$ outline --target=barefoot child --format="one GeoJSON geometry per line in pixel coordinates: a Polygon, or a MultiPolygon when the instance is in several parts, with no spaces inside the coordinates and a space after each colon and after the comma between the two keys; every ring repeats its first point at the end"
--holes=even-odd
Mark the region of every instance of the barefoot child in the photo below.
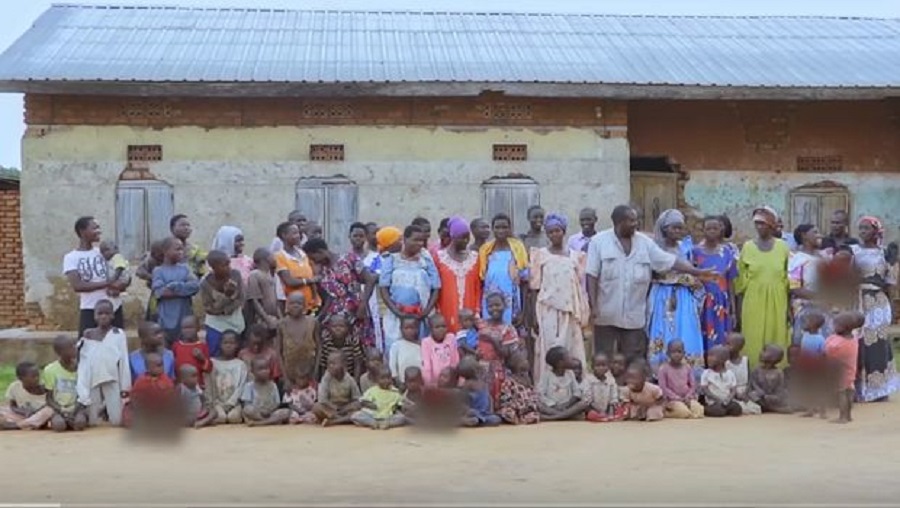
{"type": "Polygon", "coordinates": [[[197,320],[193,315],[184,317],[181,323],[181,338],[172,344],[172,352],[174,356],[175,364],[175,369],[180,372],[181,366],[188,365],[195,367],[199,374],[199,384],[201,388],[205,387],[205,375],[212,371],[212,364],[210,358],[210,351],[206,342],[201,341],[198,335],[198,327],[197,320]]]}
{"type": "Polygon", "coordinates": [[[346,372],[346,357],[339,349],[331,352],[327,359],[327,370],[319,385],[317,396],[318,401],[312,410],[323,426],[351,423],[350,416],[360,408],[359,399],[361,395],[356,380],[346,372]]]}
{"type": "Polygon", "coordinates": [[[741,354],[745,344],[745,340],[742,334],[734,332],[727,334],[726,341],[726,346],[729,350],[729,357],[726,363],[726,369],[733,373],[737,384],[734,399],[741,407],[742,411],[741,415],[756,415],[762,412],[760,407],[749,399],[749,362],[747,357],[741,354]]]}
{"type": "Polygon", "coordinates": [[[421,347],[419,339],[419,334],[420,326],[419,319],[415,317],[403,317],[400,321],[401,340],[393,342],[389,354],[389,366],[398,386],[403,386],[405,381],[405,372],[408,367],[417,367],[421,369],[423,364],[421,347]]]}
{"type": "Polygon", "coordinates": [[[403,415],[399,410],[403,397],[393,384],[393,379],[389,368],[382,366],[376,373],[377,385],[370,388],[360,398],[361,409],[353,413],[350,418],[353,423],[360,426],[375,429],[387,429],[402,426],[406,423],[403,415]]]}
{"type": "Polygon", "coordinates": [[[41,372],[37,365],[31,362],[22,362],[16,365],[16,380],[10,384],[6,392],[5,397],[8,406],[0,409],[0,416],[2,416],[4,430],[20,429],[28,430],[45,428],[56,412],[47,404],[48,392],[41,383],[41,372]]]}
{"type": "Polygon", "coordinates": [[[246,347],[240,351],[239,357],[247,366],[251,380],[253,375],[253,362],[257,359],[267,362],[268,367],[268,376],[277,386],[281,379],[283,370],[281,364],[280,359],[276,351],[271,347],[268,328],[262,325],[252,325],[249,331],[246,347]]]}
{"type": "Polygon", "coordinates": [[[709,367],[705,369],[701,377],[700,389],[705,399],[705,416],[712,417],[735,416],[741,416],[742,411],[741,406],[735,399],[737,384],[734,373],[727,369],[725,365],[730,355],[730,349],[725,346],[716,346],[709,350],[707,360],[709,367]]]}
{"type": "Polygon", "coordinates": [[[804,318],[804,329],[801,338],[799,356],[797,364],[797,396],[799,404],[807,409],[803,416],[809,417],[818,415],[822,418],[826,417],[826,404],[832,397],[833,391],[827,382],[828,372],[827,360],[825,354],[825,337],[821,334],[821,330],[825,323],[825,316],[819,312],[810,312],[804,318]]]}
{"type": "Polygon", "coordinates": [[[314,386],[311,371],[307,371],[302,370],[295,373],[290,380],[290,390],[284,396],[283,401],[291,411],[289,422],[290,424],[317,423],[317,419],[313,411],[317,398],[316,389],[314,386]]]}
{"type": "Polygon", "coordinates": [[[539,423],[540,419],[540,404],[531,379],[531,367],[526,354],[519,352],[512,354],[509,360],[510,374],[506,376],[501,385],[500,404],[497,414],[506,422],[514,425],[539,423]]]}
{"type": "Polygon", "coordinates": [[[274,332],[282,315],[281,309],[277,299],[276,290],[276,281],[274,272],[275,260],[271,252],[264,248],[259,248],[254,253],[253,258],[255,269],[251,271],[247,282],[245,294],[246,300],[246,313],[248,317],[247,327],[253,324],[263,324],[274,332]]]}
{"type": "Polygon", "coordinates": [[[684,362],[685,355],[683,341],[675,339],[669,342],[667,349],[668,361],[660,366],[657,373],[659,386],[665,396],[665,417],[670,418],[686,419],[695,418],[702,418],[704,414],[704,409],[697,399],[693,368],[684,362]]]}
{"type": "Polygon", "coordinates": [[[126,336],[124,331],[112,325],[114,312],[112,303],[107,300],[101,300],[96,304],[94,313],[97,327],[85,330],[84,336],[79,343],[78,381],[77,385],[78,401],[88,408],[89,425],[98,425],[101,408],[105,408],[110,423],[115,426],[121,425],[122,419],[123,399],[127,398],[132,385],[126,336]]]}
{"type": "Polygon", "coordinates": [[[276,384],[272,379],[271,362],[263,357],[257,357],[252,360],[251,369],[253,380],[245,384],[241,397],[242,411],[243,418],[248,426],[263,426],[284,424],[289,420],[290,410],[286,408],[280,408],[281,402],[276,384]]]}
{"type": "Polygon", "coordinates": [[[211,356],[218,356],[222,333],[227,330],[233,330],[239,333],[244,331],[245,325],[243,311],[244,298],[243,289],[243,279],[240,271],[235,269],[231,268],[230,259],[226,253],[218,250],[212,250],[206,258],[211,271],[204,277],[200,285],[200,295],[206,315],[205,319],[206,341],[211,356]]]}
{"type": "Polygon", "coordinates": [[[854,335],[854,330],[862,327],[865,321],[864,315],[858,312],[844,312],[835,317],[833,325],[835,333],[827,338],[825,345],[825,352],[828,359],[834,366],[838,399],[839,416],[833,423],[848,423],[852,420],[851,413],[853,400],[855,392],[855,381],[858,365],[858,355],[859,341],[854,335]]]}
{"type": "Polygon", "coordinates": [[[184,242],[174,237],[169,237],[163,242],[164,258],[163,264],[153,269],[151,289],[154,297],[158,300],[157,306],[158,322],[165,332],[167,346],[171,344],[181,336],[180,323],[185,316],[193,314],[192,305],[192,298],[200,289],[199,282],[189,266],[184,261],[184,242]]]}
{"type": "Polygon", "coordinates": [[[286,298],[285,309],[286,316],[278,322],[275,348],[281,358],[285,372],[296,373],[301,371],[308,372],[312,374],[316,372],[316,356],[320,338],[320,331],[318,321],[313,317],[306,314],[306,303],[304,293],[293,293],[286,298]]]}
{"type": "Polygon", "coordinates": [[[495,426],[502,424],[501,418],[494,413],[491,397],[487,386],[483,379],[483,375],[479,374],[480,365],[469,356],[461,362],[458,370],[460,376],[463,380],[462,391],[466,397],[468,408],[461,424],[468,427],[495,426]]]}
{"type": "Polygon", "coordinates": [[[339,313],[330,316],[326,322],[326,326],[321,335],[320,345],[317,354],[318,375],[322,377],[328,368],[328,359],[333,352],[341,352],[345,363],[345,370],[353,379],[362,374],[364,356],[362,347],[355,335],[351,331],[350,319],[346,313],[339,313]]]}
{"type": "Polygon", "coordinates": [[[665,415],[665,400],[662,390],[656,385],[646,380],[648,368],[642,361],[633,361],[626,371],[626,376],[628,389],[629,413],[626,419],[641,421],[658,421],[663,419],[665,415]]]}
{"type": "Polygon", "coordinates": [[[590,405],[590,401],[583,397],[578,383],[572,370],[573,362],[566,348],[562,346],[553,346],[546,352],[545,359],[549,369],[543,371],[541,379],[538,384],[537,392],[542,406],[541,411],[542,419],[550,421],[574,419],[583,415],[590,405]]]}
{"type": "Polygon", "coordinates": [[[459,357],[468,356],[476,356],[476,352],[478,341],[478,332],[476,326],[476,314],[470,309],[460,309],[458,315],[461,329],[456,333],[456,342],[459,352],[459,357]]]}
{"type": "Polygon", "coordinates": [[[422,369],[423,377],[427,387],[437,387],[438,379],[441,371],[448,367],[456,367],[459,362],[459,351],[455,342],[449,339],[447,333],[447,325],[443,315],[436,314],[431,317],[430,322],[431,335],[423,339],[421,345],[422,369]]]}
{"type": "Polygon", "coordinates": [[[200,371],[193,365],[184,363],[179,369],[179,379],[178,390],[183,412],[183,421],[186,426],[197,428],[213,425],[216,415],[210,408],[210,402],[203,391],[199,384],[200,371]]]}
{"type": "Polygon", "coordinates": [[[587,375],[582,385],[584,397],[590,400],[590,406],[586,415],[587,420],[593,422],[605,422],[618,421],[624,419],[627,413],[627,407],[621,403],[620,390],[613,375],[610,371],[608,356],[604,353],[599,353],[594,356],[592,363],[592,373],[587,375]]]}
{"type": "Polygon", "coordinates": [[[46,403],[53,411],[53,415],[50,421],[52,429],[57,432],[69,430],[82,431],[87,425],[87,409],[77,403],[77,370],[78,352],[75,346],[76,341],[64,335],[59,335],[54,341],[53,348],[58,359],[45,367],[42,373],[43,384],[47,391],[46,403]]]}
{"type": "Polygon", "coordinates": [[[173,352],[165,347],[165,335],[163,330],[157,323],[149,321],[144,321],[138,327],[138,334],[140,342],[140,348],[130,353],[129,358],[129,362],[131,377],[133,382],[146,372],[146,354],[155,353],[160,355],[162,359],[164,368],[164,373],[171,379],[175,379],[175,360],[173,352]]]}
{"type": "Polygon", "coordinates": [[[223,333],[220,348],[220,356],[211,360],[213,367],[210,375],[209,390],[209,397],[212,403],[212,411],[215,415],[215,424],[236,424],[242,422],[242,409],[240,403],[240,397],[247,382],[249,370],[246,363],[237,357],[239,344],[238,334],[230,330],[223,333]]]}
{"type": "Polygon", "coordinates": [[[783,360],[784,352],[778,345],[769,344],[765,346],[760,354],[760,365],[751,373],[749,398],[759,405],[764,413],[790,413],[784,377],[782,372],[776,367],[783,360]]]}

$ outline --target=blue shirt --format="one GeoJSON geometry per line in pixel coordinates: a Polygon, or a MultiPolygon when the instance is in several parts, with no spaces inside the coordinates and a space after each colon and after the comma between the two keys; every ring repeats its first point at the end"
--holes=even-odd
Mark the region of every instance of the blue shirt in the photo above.
{"type": "Polygon", "coordinates": [[[437,269],[430,255],[423,251],[417,259],[404,259],[398,253],[382,259],[381,272],[379,278],[379,287],[389,288],[391,300],[398,305],[412,306],[419,305],[423,307],[427,304],[431,291],[440,288],[441,284],[437,269]]]}
{"type": "Polygon", "coordinates": [[[820,334],[811,334],[805,332],[802,337],[800,346],[801,348],[801,352],[819,355],[825,355],[825,337],[820,334]]]}
{"type": "MultiPolygon", "coordinates": [[[[146,372],[146,365],[144,356],[141,350],[135,350],[129,354],[129,360],[130,370],[133,382],[146,372]]],[[[171,350],[163,348],[162,356],[163,360],[164,371],[167,376],[174,380],[175,379],[174,356],[171,350]]]]}
{"type": "Polygon", "coordinates": [[[483,419],[493,414],[491,410],[491,399],[488,390],[485,388],[480,390],[471,390],[467,392],[468,402],[470,410],[480,419],[483,419]]]}
{"type": "Polygon", "coordinates": [[[152,294],[159,299],[157,305],[158,323],[165,330],[180,330],[180,323],[183,318],[193,313],[191,298],[199,291],[199,282],[187,264],[163,265],[154,268],[152,278],[152,294]],[[166,288],[174,293],[175,297],[161,297],[166,288]]]}
{"type": "Polygon", "coordinates": [[[470,329],[466,330],[461,330],[457,335],[457,347],[465,346],[473,350],[477,348],[478,340],[478,331],[475,329],[470,329]]]}

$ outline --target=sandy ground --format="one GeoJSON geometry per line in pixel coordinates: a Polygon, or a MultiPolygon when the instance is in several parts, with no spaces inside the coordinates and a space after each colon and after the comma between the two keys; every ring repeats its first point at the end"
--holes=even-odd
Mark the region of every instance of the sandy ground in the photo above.
{"type": "Polygon", "coordinates": [[[7,470],[0,478],[0,502],[140,504],[254,503],[291,505],[332,504],[569,504],[664,503],[845,504],[892,503],[900,502],[900,401],[856,406],[854,423],[842,426],[815,419],[775,415],[694,421],[600,424],[577,422],[547,423],[536,426],[462,430],[446,435],[427,434],[413,429],[381,431],[353,428],[288,427],[270,428],[223,427],[186,432],[179,446],[135,446],[120,429],[93,429],[83,433],[9,432],[0,433],[0,448],[7,470]]]}

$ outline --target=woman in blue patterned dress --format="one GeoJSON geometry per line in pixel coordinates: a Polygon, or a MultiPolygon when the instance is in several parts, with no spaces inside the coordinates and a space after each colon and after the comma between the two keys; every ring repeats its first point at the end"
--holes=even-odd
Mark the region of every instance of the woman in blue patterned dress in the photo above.
{"type": "Polygon", "coordinates": [[[737,276],[737,252],[724,238],[725,225],[720,216],[713,216],[704,218],[704,240],[692,250],[692,259],[697,267],[703,269],[714,269],[715,279],[704,282],[705,293],[700,314],[701,333],[704,341],[704,353],[708,352],[712,347],[725,344],[726,335],[734,329],[734,300],[733,283],[737,276]]]}

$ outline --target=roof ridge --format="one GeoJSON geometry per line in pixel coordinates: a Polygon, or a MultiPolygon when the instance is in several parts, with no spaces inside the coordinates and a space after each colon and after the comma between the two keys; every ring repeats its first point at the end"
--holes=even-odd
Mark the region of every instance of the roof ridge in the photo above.
{"type": "Polygon", "coordinates": [[[231,11],[238,12],[297,12],[320,13],[369,14],[445,15],[517,16],[547,17],[549,16],[564,17],[623,18],[666,19],[821,19],[854,21],[875,20],[900,22],[900,18],[857,16],[788,15],[691,15],[687,14],[671,15],[647,14],[615,14],[560,12],[534,12],[451,10],[444,9],[440,10],[426,9],[421,10],[403,9],[319,9],[259,7],[212,7],[166,4],[144,5],[102,4],[90,4],[61,2],[51,4],[50,8],[67,8],[109,10],[173,10],[223,12],[231,11]]]}

